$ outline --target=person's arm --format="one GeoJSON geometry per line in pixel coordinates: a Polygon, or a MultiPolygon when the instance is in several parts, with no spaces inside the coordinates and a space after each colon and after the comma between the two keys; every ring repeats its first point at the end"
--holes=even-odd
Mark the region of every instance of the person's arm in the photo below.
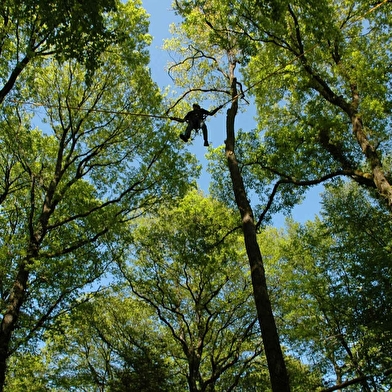
{"type": "Polygon", "coordinates": [[[172,120],[177,121],[182,123],[187,122],[188,122],[191,116],[191,113],[193,112],[188,112],[184,118],[173,117],[169,117],[171,121],[172,120]]]}
{"type": "Polygon", "coordinates": [[[206,115],[208,115],[212,116],[213,115],[217,112],[222,108],[223,108],[223,105],[221,105],[219,106],[210,112],[205,110],[204,111],[206,115]]]}
{"type": "Polygon", "coordinates": [[[184,118],[173,117],[169,117],[170,120],[177,121],[182,123],[187,121],[186,117],[184,118]]]}

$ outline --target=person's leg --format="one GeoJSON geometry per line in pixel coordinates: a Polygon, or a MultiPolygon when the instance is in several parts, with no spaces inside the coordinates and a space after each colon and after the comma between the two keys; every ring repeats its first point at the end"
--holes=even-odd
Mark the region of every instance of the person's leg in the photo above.
{"type": "Polygon", "coordinates": [[[187,139],[189,139],[190,138],[192,129],[194,128],[192,123],[190,122],[187,127],[184,134],[187,139]]]}
{"type": "Polygon", "coordinates": [[[207,127],[204,123],[202,126],[202,127],[204,142],[204,146],[209,146],[208,139],[208,134],[207,127]]]}
{"type": "Polygon", "coordinates": [[[193,129],[193,125],[190,123],[188,123],[188,125],[184,133],[185,134],[180,134],[180,138],[185,142],[187,142],[190,137],[192,129],[193,129]]]}

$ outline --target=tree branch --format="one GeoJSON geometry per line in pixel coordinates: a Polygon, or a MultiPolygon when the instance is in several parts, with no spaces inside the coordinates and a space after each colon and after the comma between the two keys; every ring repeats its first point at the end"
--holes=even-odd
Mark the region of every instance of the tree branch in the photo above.
{"type": "MultiPolygon", "coordinates": [[[[374,377],[369,375],[367,376],[363,376],[352,379],[339,384],[329,388],[321,390],[320,392],[332,392],[361,382],[369,378],[374,377]]],[[[392,368],[389,368],[382,373],[385,377],[391,374],[392,374],[392,368]]]]}
{"type": "Polygon", "coordinates": [[[181,97],[177,99],[174,104],[169,107],[166,111],[165,114],[168,115],[170,111],[176,107],[185,97],[191,93],[196,92],[203,92],[208,93],[213,92],[224,93],[228,95],[230,95],[230,91],[228,90],[219,89],[213,88],[206,89],[198,88],[194,88],[188,90],[180,96],[181,97]]]}
{"type": "MultiPolygon", "coordinates": [[[[355,170],[338,170],[338,171],[331,173],[325,175],[319,178],[312,180],[298,180],[293,177],[289,176],[285,176],[276,182],[270,195],[267,205],[263,211],[260,215],[258,220],[256,224],[256,229],[259,230],[261,224],[267,213],[273,204],[273,200],[277,192],[280,185],[285,184],[291,184],[299,186],[310,186],[319,184],[333,178],[340,176],[348,176],[352,177],[356,175],[355,170]]],[[[277,174],[281,175],[276,170],[269,168],[265,168],[277,174]]]]}

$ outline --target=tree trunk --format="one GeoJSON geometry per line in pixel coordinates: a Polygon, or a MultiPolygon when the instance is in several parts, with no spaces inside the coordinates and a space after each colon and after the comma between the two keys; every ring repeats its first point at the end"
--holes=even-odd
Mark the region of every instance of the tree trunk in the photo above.
{"type": "Polygon", "coordinates": [[[392,209],[392,189],[391,185],[388,181],[383,170],[381,161],[377,152],[375,148],[369,141],[364,131],[363,127],[362,120],[359,114],[353,111],[351,114],[351,119],[353,128],[353,132],[371,168],[373,176],[373,180],[381,196],[383,196],[387,201],[389,208],[392,209]]]}
{"type": "Polygon", "coordinates": [[[9,356],[9,349],[12,333],[18,320],[20,309],[23,303],[26,290],[29,273],[25,263],[22,263],[19,268],[18,274],[9,297],[7,309],[1,322],[0,331],[0,392],[2,392],[4,387],[7,368],[7,360],[9,356]]]}
{"type": "Polygon", "coordinates": [[[17,79],[21,73],[30,61],[31,59],[30,57],[26,56],[23,60],[16,65],[10,76],[8,80],[5,84],[0,90],[0,104],[2,103],[9,92],[10,92],[14,85],[17,79]]]}
{"type": "Polygon", "coordinates": [[[238,106],[238,99],[236,85],[236,79],[232,76],[231,84],[232,104],[227,113],[226,131],[227,133],[226,146],[225,150],[232,182],[236,203],[241,214],[243,231],[246,249],[250,266],[253,290],[258,318],[261,330],[264,347],[268,365],[272,389],[275,392],[290,392],[290,387],[289,380],[276,326],[269,297],[261,252],[257,241],[256,228],[252,209],[247,197],[241,173],[239,169],[234,150],[235,141],[234,124],[238,106]]]}
{"type": "MultiPolygon", "coordinates": [[[[7,369],[7,360],[10,355],[10,345],[13,331],[17,325],[18,319],[20,315],[20,310],[24,302],[30,273],[30,268],[34,260],[38,257],[40,244],[46,231],[47,224],[50,214],[53,210],[49,206],[54,193],[55,188],[52,184],[50,191],[47,195],[39,221],[39,227],[34,233],[32,221],[33,214],[31,212],[29,225],[30,237],[26,258],[19,264],[17,275],[13,284],[7,303],[7,307],[0,325],[0,392],[3,392],[7,369]]],[[[32,206],[34,203],[34,189],[35,183],[33,178],[31,184],[31,194],[32,206]]]]}
{"type": "Polygon", "coordinates": [[[360,101],[358,89],[355,83],[351,85],[352,95],[352,101],[349,103],[341,96],[336,95],[324,80],[319,76],[310,68],[303,57],[302,62],[306,70],[313,80],[313,89],[320,93],[320,95],[333,105],[340,108],[351,120],[353,134],[363,153],[371,169],[372,179],[380,195],[386,199],[389,209],[392,210],[392,187],[384,171],[381,160],[375,146],[369,139],[364,128],[361,116],[358,111],[360,101]]]}

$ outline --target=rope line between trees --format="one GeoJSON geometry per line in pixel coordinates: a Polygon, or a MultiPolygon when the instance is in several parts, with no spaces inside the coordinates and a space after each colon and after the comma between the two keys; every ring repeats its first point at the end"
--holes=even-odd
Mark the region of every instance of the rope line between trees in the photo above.
{"type": "MultiPolygon", "coordinates": [[[[146,117],[164,119],[171,119],[172,116],[164,115],[159,115],[144,113],[138,113],[120,110],[120,111],[105,109],[101,109],[77,107],[57,105],[53,105],[19,100],[10,99],[9,102],[17,103],[40,107],[50,108],[67,109],[100,113],[103,113],[119,115],[141,117],[146,117]]],[[[308,53],[312,51],[320,45],[320,42],[319,42],[283,65],[279,67],[254,83],[244,90],[220,105],[220,110],[229,103],[244,96],[245,92],[250,91],[258,85],[268,80],[273,76],[308,53]]],[[[362,19],[366,16],[385,4],[392,0],[384,0],[373,7],[362,15],[358,16],[358,18],[353,20],[356,22],[362,19]]]]}

